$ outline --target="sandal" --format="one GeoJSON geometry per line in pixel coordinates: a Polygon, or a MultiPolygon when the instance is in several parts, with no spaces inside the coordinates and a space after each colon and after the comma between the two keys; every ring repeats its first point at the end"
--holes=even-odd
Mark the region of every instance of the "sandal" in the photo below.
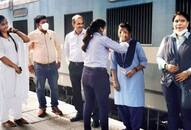
{"type": "Polygon", "coordinates": [[[13,122],[9,120],[3,123],[2,124],[3,127],[7,128],[16,127],[17,125],[13,122]]]}

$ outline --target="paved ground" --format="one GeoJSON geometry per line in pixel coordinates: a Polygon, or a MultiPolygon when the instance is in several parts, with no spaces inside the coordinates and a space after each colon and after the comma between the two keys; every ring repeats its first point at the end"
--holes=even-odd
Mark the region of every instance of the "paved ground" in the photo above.
{"type": "MultiPolygon", "coordinates": [[[[27,104],[23,106],[23,117],[29,121],[30,123],[30,124],[23,127],[19,127],[8,129],[6,129],[1,126],[0,125],[0,130],[83,130],[83,121],[79,122],[72,123],[68,120],[73,116],[75,116],[76,112],[73,106],[64,102],[60,102],[59,108],[63,111],[64,115],[63,117],[55,116],[51,111],[50,107],[49,105],[47,110],[48,116],[45,118],[41,118],[37,117],[38,103],[37,104],[36,94],[32,92],[29,92],[28,104],[27,102],[27,104]]],[[[123,124],[120,122],[109,118],[110,130],[120,130],[124,128],[123,124]]],[[[49,104],[50,100],[47,96],[47,101],[49,104]]],[[[95,130],[100,130],[100,128],[96,129],[92,129],[95,130]]]]}

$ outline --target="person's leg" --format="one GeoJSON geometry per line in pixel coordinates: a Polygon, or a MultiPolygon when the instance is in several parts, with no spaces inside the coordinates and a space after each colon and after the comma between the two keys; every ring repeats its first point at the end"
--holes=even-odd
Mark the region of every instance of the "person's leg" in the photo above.
{"type": "Polygon", "coordinates": [[[132,130],[139,130],[141,127],[143,123],[144,115],[144,107],[129,107],[130,116],[131,126],[132,130]]]}
{"type": "Polygon", "coordinates": [[[92,127],[94,128],[98,128],[100,126],[99,117],[99,110],[96,100],[95,103],[92,115],[93,122],[92,123],[92,127]]]}
{"type": "Polygon", "coordinates": [[[182,115],[183,125],[183,129],[186,130],[191,130],[191,109],[182,109],[181,112],[182,110],[182,115]]]}
{"type": "Polygon", "coordinates": [[[6,104],[5,102],[4,102],[0,104],[0,121],[1,123],[5,122],[9,120],[9,109],[6,104]]]}
{"type": "Polygon", "coordinates": [[[93,78],[94,79],[93,84],[94,92],[96,96],[96,100],[99,108],[99,113],[101,128],[103,130],[107,130],[109,129],[108,122],[108,110],[109,110],[108,106],[108,102],[110,90],[109,75],[108,75],[106,70],[99,70],[95,71],[95,74],[93,78]]]}
{"type": "Polygon", "coordinates": [[[83,63],[82,65],[76,65],[72,63],[70,63],[69,66],[69,73],[72,86],[73,95],[72,102],[73,106],[74,104],[76,111],[77,109],[78,115],[81,115],[82,117],[83,111],[83,103],[81,91],[81,80],[83,67],[83,63]]]}
{"type": "Polygon", "coordinates": [[[12,104],[12,108],[11,111],[12,115],[15,120],[20,119],[22,116],[22,102],[18,100],[20,100],[19,98],[17,101],[16,99],[13,106],[12,104]]]}
{"type": "Polygon", "coordinates": [[[14,103],[14,105],[12,109],[12,115],[14,119],[14,121],[17,125],[21,126],[25,124],[30,124],[23,118],[22,117],[22,101],[18,101],[21,99],[16,99],[14,103]]]}
{"type": "Polygon", "coordinates": [[[50,64],[47,69],[46,76],[47,77],[50,88],[51,104],[52,107],[57,107],[58,105],[58,72],[56,64],[50,64]]]}
{"type": "Polygon", "coordinates": [[[130,114],[127,106],[119,105],[117,105],[118,112],[119,116],[123,123],[126,127],[126,130],[132,130],[131,127],[130,118],[130,114]]]}
{"type": "Polygon", "coordinates": [[[173,83],[168,87],[164,86],[163,87],[163,92],[166,100],[168,112],[168,130],[178,130],[179,126],[180,116],[179,118],[180,110],[180,99],[181,93],[180,88],[173,83]]]}
{"type": "Polygon", "coordinates": [[[57,68],[56,63],[53,63],[49,65],[48,68],[46,76],[47,77],[50,88],[51,102],[52,112],[56,114],[57,115],[63,116],[61,115],[63,115],[62,111],[58,108],[58,97],[59,99],[58,94],[58,72],[57,68]]]}
{"type": "Polygon", "coordinates": [[[46,108],[46,104],[45,91],[45,87],[46,75],[45,68],[42,66],[38,64],[35,64],[34,68],[35,67],[36,84],[36,90],[37,96],[39,103],[39,108],[44,108],[42,109],[46,108]]]}
{"type": "Polygon", "coordinates": [[[91,123],[91,114],[93,110],[94,107],[95,97],[93,88],[90,86],[89,82],[92,82],[89,79],[90,75],[89,77],[89,73],[88,71],[84,71],[83,74],[82,80],[84,93],[85,98],[84,109],[83,113],[84,121],[84,130],[91,130],[90,121],[91,123]]]}

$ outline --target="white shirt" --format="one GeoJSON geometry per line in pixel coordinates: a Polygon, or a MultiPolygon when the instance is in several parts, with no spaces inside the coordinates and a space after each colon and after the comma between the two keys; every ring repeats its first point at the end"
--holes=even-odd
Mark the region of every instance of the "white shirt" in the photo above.
{"type": "MultiPolygon", "coordinates": [[[[157,62],[160,70],[164,69],[164,65],[167,64],[165,60],[160,57],[159,55],[163,49],[164,48],[165,40],[166,39],[163,39],[160,46],[158,51],[157,54],[157,62]]],[[[169,36],[172,37],[176,38],[177,51],[178,49],[179,51],[179,48],[185,40],[189,37],[190,33],[191,32],[187,32],[185,33],[181,36],[177,37],[176,33],[173,33],[169,36]]],[[[191,68],[187,69],[191,72],[191,68]]]]}
{"type": "Polygon", "coordinates": [[[66,62],[69,63],[69,61],[76,62],[84,62],[84,54],[81,48],[83,44],[83,41],[82,41],[86,32],[84,28],[81,33],[79,35],[75,33],[77,32],[73,31],[67,34],[65,38],[64,49],[64,53],[66,58],[66,62]]]}
{"type": "Polygon", "coordinates": [[[111,49],[120,53],[125,53],[127,50],[129,46],[130,45],[126,42],[120,44],[107,37],[102,35],[99,33],[95,33],[94,32],[93,37],[90,42],[86,51],[86,53],[85,57],[84,66],[91,67],[102,67],[107,68],[108,59],[109,53],[109,49],[111,49]]]}

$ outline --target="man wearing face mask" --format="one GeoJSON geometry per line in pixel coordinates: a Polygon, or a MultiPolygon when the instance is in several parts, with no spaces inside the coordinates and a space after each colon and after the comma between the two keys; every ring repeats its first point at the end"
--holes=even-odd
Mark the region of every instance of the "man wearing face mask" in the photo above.
{"type": "Polygon", "coordinates": [[[46,115],[46,109],[45,88],[45,83],[47,78],[50,87],[51,95],[51,102],[52,112],[58,115],[63,116],[62,112],[58,107],[58,68],[60,67],[61,55],[61,50],[60,43],[56,35],[56,33],[48,29],[49,27],[48,20],[47,22],[47,17],[42,15],[38,15],[34,20],[37,27],[37,29],[33,31],[29,34],[29,39],[30,37],[31,41],[29,48],[30,53],[29,60],[29,70],[30,72],[35,74],[36,78],[37,87],[36,88],[37,95],[39,103],[39,109],[38,116],[41,117],[45,117],[46,115]]]}

